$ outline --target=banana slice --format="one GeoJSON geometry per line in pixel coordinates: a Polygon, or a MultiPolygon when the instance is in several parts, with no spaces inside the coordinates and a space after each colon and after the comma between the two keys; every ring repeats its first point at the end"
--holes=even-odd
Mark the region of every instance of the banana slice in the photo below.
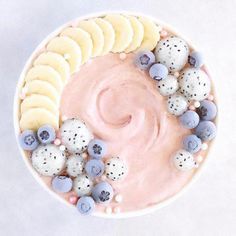
{"type": "Polygon", "coordinates": [[[59,123],[59,117],[55,115],[46,109],[42,108],[33,108],[23,113],[20,119],[20,128],[22,131],[27,129],[34,130],[34,131],[38,130],[41,126],[46,124],[51,125],[56,129],[58,129],[59,123]]]}
{"type": "Polygon", "coordinates": [[[121,15],[117,14],[112,14],[105,16],[105,18],[104,19],[111,23],[115,31],[115,42],[111,52],[114,52],[115,53],[124,51],[129,45],[131,43],[133,36],[133,30],[130,21],[125,17],[121,15]]]}
{"type": "Polygon", "coordinates": [[[26,90],[26,95],[28,96],[32,94],[39,94],[44,95],[50,98],[54,102],[56,106],[60,103],[59,102],[60,97],[58,92],[49,82],[40,80],[34,80],[30,81],[25,84],[26,90]]]}
{"type": "Polygon", "coordinates": [[[104,38],[103,33],[100,27],[92,20],[83,20],[78,23],[78,27],[84,30],[90,34],[93,44],[92,57],[98,56],[102,54],[104,43],[104,38]]]}
{"type": "Polygon", "coordinates": [[[58,114],[58,108],[52,100],[46,96],[38,94],[33,94],[29,96],[28,96],[22,101],[21,106],[21,114],[26,112],[27,111],[32,108],[42,108],[46,109],[54,114],[58,114]]]}
{"type": "Polygon", "coordinates": [[[27,72],[27,74],[24,81],[28,82],[34,80],[41,80],[46,81],[53,85],[57,90],[59,93],[61,92],[63,87],[63,83],[62,81],[59,73],[51,67],[46,65],[37,65],[33,67],[27,72]]]}
{"type": "Polygon", "coordinates": [[[101,55],[104,55],[110,52],[113,47],[113,46],[115,42],[115,32],[110,22],[103,20],[105,19],[97,18],[93,20],[95,21],[95,23],[102,29],[104,37],[104,44],[103,49],[101,55]]]}
{"type": "Polygon", "coordinates": [[[70,72],[73,73],[78,70],[81,63],[81,50],[77,43],[75,41],[68,37],[64,36],[61,36],[53,38],[47,45],[47,50],[61,54],[68,62],[70,66],[70,72]]]}
{"type": "Polygon", "coordinates": [[[133,38],[128,48],[126,48],[125,52],[127,53],[131,52],[135,50],[141,45],[144,35],[144,28],[143,26],[137,18],[133,16],[126,16],[129,20],[132,26],[133,30],[134,33],[133,38]]]}
{"type": "Polygon", "coordinates": [[[144,37],[142,42],[138,50],[152,50],[156,47],[157,43],[160,39],[160,30],[161,28],[152,21],[151,20],[144,17],[138,17],[139,21],[143,24],[144,28],[144,37]]]}
{"type": "Polygon", "coordinates": [[[92,54],[93,46],[92,40],[89,34],[90,33],[88,33],[82,29],[78,28],[68,27],[62,31],[61,35],[64,36],[70,37],[72,39],[80,46],[82,55],[82,64],[89,60],[92,54]]]}
{"type": "Polygon", "coordinates": [[[56,70],[61,76],[61,78],[65,84],[70,75],[70,67],[66,60],[65,61],[64,57],[57,53],[51,52],[45,52],[41,54],[35,60],[33,64],[36,65],[46,65],[50,66],[56,70]]]}

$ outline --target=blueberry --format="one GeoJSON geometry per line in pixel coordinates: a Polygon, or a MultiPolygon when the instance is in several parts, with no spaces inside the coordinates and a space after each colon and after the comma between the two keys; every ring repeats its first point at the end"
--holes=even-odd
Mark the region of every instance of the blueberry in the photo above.
{"type": "Polygon", "coordinates": [[[153,65],[152,65],[150,69],[149,70],[149,74],[151,77],[152,78],[159,81],[164,79],[166,78],[168,74],[168,70],[166,66],[162,64],[158,63],[157,63],[153,65]]]}
{"type": "Polygon", "coordinates": [[[142,70],[145,70],[149,68],[155,61],[155,55],[150,51],[141,51],[143,52],[139,52],[136,56],[135,61],[135,65],[142,70]]]}
{"type": "Polygon", "coordinates": [[[215,104],[212,102],[208,100],[204,100],[200,103],[200,107],[197,110],[197,112],[202,120],[208,120],[206,121],[213,120],[216,116],[217,112],[217,108],[215,104]]]}
{"type": "Polygon", "coordinates": [[[196,51],[194,51],[189,55],[188,59],[188,63],[192,66],[196,68],[200,68],[203,64],[203,57],[201,53],[196,51]]]}
{"type": "Polygon", "coordinates": [[[214,123],[210,121],[201,121],[198,126],[197,126],[195,130],[195,134],[203,141],[209,141],[213,139],[216,135],[216,127],[214,123]]]}
{"type": "Polygon", "coordinates": [[[87,196],[83,196],[85,197],[81,197],[77,202],[76,206],[79,212],[84,215],[88,215],[92,213],[93,212],[95,208],[95,204],[94,200],[91,197],[87,196]]]}
{"type": "Polygon", "coordinates": [[[52,188],[56,191],[62,193],[66,193],[70,191],[71,191],[73,183],[72,179],[66,176],[57,176],[53,178],[52,183],[52,188]]]}
{"type": "Polygon", "coordinates": [[[31,130],[26,130],[22,132],[19,137],[19,141],[20,145],[24,150],[31,151],[37,148],[39,144],[39,143],[36,136],[35,132],[31,130]]]}
{"type": "Polygon", "coordinates": [[[191,153],[195,153],[199,151],[201,148],[202,143],[200,138],[199,138],[195,135],[189,135],[185,137],[183,141],[183,146],[185,150],[191,153]]]}
{"type": "Polygon", "coordinates": [[[189,111],[191,110],[187,111],[182,115],[179,118],[180,122],[184,127],[188,129],[192,129],[196,127],[199,123],[199,115],[194,111],[189,111]]]}
{"type": "Polygon", "coordinates": [[[37,134],[38,138],[41,143],[46,144],[50,143],[55,140],[56,136],[55,130],[52,126],[48,125],[44,125],[42,126],[38,129],[37,134]]]}
{"type": "Polygon", "coordinates": [[[98,177],[102,175],[104,171],[105,167],[103,162],[100,160],[92,159],[90,160],[86,163],[85,168],[86,171],[89,176],[95,178],[93,177],[98,177]]]}
{"type": "Polygon", "coordinates": [[[90,156],[97,159],[101,159],[106,153],[107,147],[106,148],[106,143],[103,141],[99,139],[94,139],[90,141],[88,145],[88,152],[90,156]]]}
{"type": "Polygon", "coordinates": [[[94,186],[94,188],[92,190],[92,196],[95,201],[95,202],[100,203],[107,203],[111,201],[114,195],[112,186],[107,182],[101,182],[94,186]]]}

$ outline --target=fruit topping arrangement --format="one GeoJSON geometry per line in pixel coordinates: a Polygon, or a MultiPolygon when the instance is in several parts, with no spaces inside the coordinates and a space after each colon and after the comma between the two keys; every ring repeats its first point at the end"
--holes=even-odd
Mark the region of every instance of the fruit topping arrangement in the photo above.
{"type": "MultiPolygon", "coordinates": [[[[30,158],[33,168],[42,176],[51,177],[51,187],[57,194],[67,194],[70,203],[75,205],[81,214],[88,215],[95,211],[97,204],[108,204],[114,201],[118,203],[122,201],[122,193],[117,193],[113,187],[113,181],[123,181],[129,173],[129,167],[122,157],[112,156],[107,155],[107,151],[110,147],[106,140],[102,140],[88,128],[85,122],[78,118],[69,119],[62,117],[59,111],[60,97],[64,87],[72,74],[78,71],[80,67],[94,57],[103,56],[109,53],[119,53],[121,61],[125,61],[126,54],[131,53],[135,54],[134,65],[144,73],[148,74],[151,80],[156,82],[156,93],[160,93],[166,101],[166,110],[170,116],[175,116],[180,125],[191,132],[183,138],[182,146],[171,158],[171,162],[176,171],[190,171],[198,167],[202,160],[195,158],[195,153],[207,150],[210,141],[216,136],[216,126],[214,122],[217,114],[217,107],[213,100],[211,81],[205,69],[202,54],[191,48],[185,40],[168,32],[148,18],[116,14],[111,14],[104,16],[80,21],[73,25],[65,28],[45,45],[45,50],[40,52],[32,62],[32,66],[26,73],[23,86],[20,92],[20,98],[19,125],[21,132],[19,136],[19,142],[22,148],[30,158]]],[[[113,213],[119,213],[120,209],[115,207],[113,213]]],[[[108,207],[106,213],[111,213],[112,209],[108,207]]]]}
{"type": "Polygon", "coordinates": [[[118,157],[108,157],[104,160],[107,148],[106,143],[102,140],[98,139],[94,139],[92,134],[83,122],[77,119],[68,119],[62,124],[56,138],[56,132],[52,126],[46,125],[42,126],[35,132],[31,130],[26,130],[21,133],[19,140],[22,148],[26,151],[30,151],[30,155],[33,168],[42,176],[52,177],[51,186],[54,191],[58,193],[69,193],[76,194],[78,199],[76,205],[80,213],[85,215],[93,212],[95,208],[95,203],[108,203],[112,200],[114,195],[112,185],[107,181],[115,181],[123,179],[127,174],[127,167],[124,161],[118,157]]]}
{"type": "Polygon", "coordinates": [[[171,114],[178,117],[180,123],[183,127],[192,131],[192,134],[185,137],[183,141],[183,149],[179,150],[174,157],[173,162],[177,169],[184,171],[199,167],[192,154],[202,150],[202,143],[204,148],[207,146],[207,142],[212,140],[216,135],[216,126],[214,122],[217,112],[217,108],[215,104],[212,100],[211,89],[211,81],[203,67],[204,64],[202,54],[196,51],[192,51],[184,40],[176,36],[169,36],[165,35],[166,37],[159,41],[154,52],[150,51],[144,51],[140,52],[136,55],[135,64],[140,70],[144,70],[148,72],[151,78],[157,81],[157,87],[161,95],[167,97],[167,111],[171,114]]]}

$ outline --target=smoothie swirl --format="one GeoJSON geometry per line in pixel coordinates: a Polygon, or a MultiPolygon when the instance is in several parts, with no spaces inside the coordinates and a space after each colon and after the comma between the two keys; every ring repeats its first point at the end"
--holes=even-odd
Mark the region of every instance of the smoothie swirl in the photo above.
{"type": "Polygon", "coordinates": [[[104,140],[108,146],[108,150],[107,157],[118,156],[126,162],[129,170],[126,178],[122,181],[112,182],[114,187],[117,192],[122,192],[124,200],[120,205],[121,208],[128,210],[134,210],[147,207],[149,205],[165,199],[173,195],[181,189],[191,177],[194,172],[182,173],[178,172],[172,165],[170,158],[173,153],[181,147],[181,142],[183,138],[189,131],[180,126],[177,118],[169,114],[166,110],[166,99],[158,93],[156,81],[152,80],[147,73],[140,70],[134,65],[134,54],[128,54],[126,60],[121,60],[118,54],[109,54],[105,56],[96,58],[82,67],[78,73],[74,74],[64,89],[61,100],[60,113],[70,118],[78,118],[83,119],[95,136],[104,140]]]}

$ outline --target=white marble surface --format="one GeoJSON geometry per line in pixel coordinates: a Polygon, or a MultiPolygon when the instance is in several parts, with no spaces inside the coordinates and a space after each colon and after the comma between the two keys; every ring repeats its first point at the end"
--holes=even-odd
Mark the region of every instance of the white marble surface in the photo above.
{"type": "Polygon", "coordinates": [[[1,109],[0,124],[1,137],[0,148],[0,235],[22,235],[26,236],[31,235],[98,235],[184,235],[236,235],[236,157],[235,153],[236,139],[236,114],[235,110],[236,100],[236,68],[235,64],[236,60],[236,19],[235,14],[236,0],[210,0],[206,1],[194,0],[147,0],[143,1],[139,0],[100,0],[95,1],[89,0],[39,0],[0,0],[0,79],[1,83],[0,102],[1,109]],[[12,121],[12,110],[14,90],[20,72],[26,60],[38,43],[54,29],[69,20],[86,13],[106,10],[108,9],[137,11],[153,15],[177,28],[184,34],[195,42],[205,54],[211,66],[219,100],[220,114],[218,138],[211,156],[212,157],[200,178],[182,197],[172,204],[152,214],[136,218],[120,220],[106,220],[93,217],[82,217],[74,210],[68,208],[54,199],[38,185],[27,170],[16,147],[12,121]]]}

